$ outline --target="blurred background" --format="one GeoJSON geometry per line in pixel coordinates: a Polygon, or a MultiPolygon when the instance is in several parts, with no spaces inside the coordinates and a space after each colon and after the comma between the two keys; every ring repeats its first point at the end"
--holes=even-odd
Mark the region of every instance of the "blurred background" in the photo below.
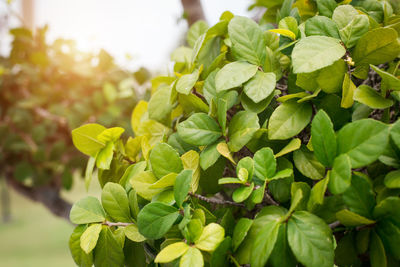
{"type": "Polygon", "coordinates": [[[87,158],[74,149],[70,137],[70,131],[79,125],[90,122],[99,122],[107,127],[122,126],[127,130],[126,136],[131,135],[129,124],[131,111],[137,101],[147,97],[151,77],[155,74],[166,74],[170,72],[169,56],[174,49],[184,44],[188,26],[198,19],[204,19],[211,25],[217,22],[222,12],[228,10],[237,15],[253,16],[255,12],[246,10],[255,1],[249,0],[112,0],[0,0],[0,212],[0,267],[75,266],[67,245],[73,226],[67,221],[70,204],[88,194],[97,197],[100,190],[94,178],[87,194],[83,179],[87,158]]]}

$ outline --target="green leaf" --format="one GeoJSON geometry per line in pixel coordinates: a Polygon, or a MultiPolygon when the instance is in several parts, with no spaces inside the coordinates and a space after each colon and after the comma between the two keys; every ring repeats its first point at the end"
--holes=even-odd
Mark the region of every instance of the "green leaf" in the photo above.
{"type": "Polygon", "coordinates": [[[179,135],[186,143],[199,146],[208,145],[214,142],[222,135],[221,130],[216,121],[206,114],[202,113],[195,113],[183,122],[178,124],[177,130],[179,135]]]}
{"type": "Polygon", "coordinates": [[[202,254],[199,249],[193,247],[189,247],[189,248],[186,253],[182,256],[179,265],[181,267],[203,267],[204,265],[203,255],[202,254]]]}
{"type": "Polygon", "coordinates": [[[387,188],[400,188],[400,170],[394,170],[396,171],[392,171],[388,173],[387,173],[384,179],[384,183],[387,188]]]}
{"type": "Polygon", "coordinates": [[[388,72],[384,71],[373,65],[370,65],[370,66],[382,79],[382,85],[385,84],[383,85],[389,88],[387,89],[394,90],[400,90],[400,79],[388,72]]]}
{"type": "Polygon", "coordinates": [[[344,47],[340,44],[340,40],[331,37],[321,36],[308,36],[310,37],[303,38],[296,44],[293,50],[292,55],[293,73],[307,73],[315,71],[331,65],[338,60],[344,55],[346,51],[344,47]]]}
{"type": "Polygon", "coordinates": [[[315,158],[313,153],[309,151],[303,146],[301,149],[297,150],[293,153],[293,158],[296,168],[305,176],[314,180],[318,180],[323,178],[325,174],[325,167],[315,158]]]}
{"type": "Polygon", "coordinates": [[[236,250],[243,241],[245,238],[253,223],[253,221],[247,218],[240,218],[238,222],[236,223],[233,234],[232,239],[233,251],[237,251],[236,250]]]}
{"type": "Polygon", "coordinates": [[[176,173],[169,173],[161,178],[151,185],[150,184],[149,189],[164,189],[167,187],[174,186],[176,179],[176,178],[178,174],[176,173]]]}
{"type": "Polygon", "coordinates": [[[199,71],[197,68],[193,73],[184,75],[180,78],[179,79],[176,85],[176,88],[177,92],[182,93],[180,94],[188,95],[194,86],[197,81],[199,77],[199,71]]]}
{"type": "Polygon", "coordinates": [[[104,187],[102,191],[101,198],[102,203],[103,207],[107,213],[113,219],[118,222],[129,222],[132,220],[130,215],[130,211],[128,198],[125,190],[120,184],[108,182],[104,187]]]}
{"type": "Polygon", "coordinates": [[[125,130],[123,128],[119,127],[114,127],[107,129],[100,133],[97,137],[98,140],[104,143],[112,142],[116,142],[120,137],[125,130]]]}
{"type": "Polygon", "coordinates": [[[288,242],[295,256],[299,262],[308,267],[331,267],[334,263],[334,251],[332,239],[332,232],[328,225],[320,218],[310,213],[303,211],[296,211],[291,217],[288,222],[288,242]]]}
{"type": "Polygon", "coordinates": [[[280,157],[296,150],[300,148],[301,146],[301,140],[298,138],[294,138],[290,140],[290,142],[275,155],[276,158],[280,157]]]}
{"type": "Polygon", "coordinates": [[[336,213],[336,217],[343,225],[348,226],[353,226],[366,225],[373,224],[376,222],[351,211],[345,209],[336,213]]]}
{"type": "Polygon", "coordinates": [[[200,154],[200,165],[203,170],[207,170],[210,167],[216,163],[219,158],[221,154],[218,152],[217,147],[217,146],[219,142],[215,142],[215,143],[208,145],[205,149],[204,148],[200,154]]]}
{"type": "Polygon", "coordinates": [[[95,266],[104,267],[122,267],[124,264],[124,255],[123,250],[121,245],[112,232],[108,227],[104,227],[100,233],[97,245],[94,251],[95,256],[95,260],[94,262],[95,266]]]}
{"type": "Polygon", "coordinates": [[[357,66],[363,64],[371,64],[376,65],[388,62],[396,58],[400,51],[400,45],[397,40],[398,35],[394,29],[388,28],[377,28],[368,32],[360,38],[357,44],[353,53],[353,59],[357,66]]]}
{"type": "Polygon", "coordinates": [[[129,225],[124,228],[124,232],[126,236],[126,237],[135,242],[142,242],[146,240],[146,238],[140,234],[137,226],[133,224],[132,224],[130,225],[129,225]]]}
{"type": "Polygon", "coordinates": [[[132,187],[137,193],[139,195],[145,199],[150,200],[156,195],[162,191],[162,189],[154,189],[153,186],[157,181],[157,179],[151,171],[142,171],[131,178],[130,183],[132,187]]]}
{"type": "Polygon", "coordinates": [[[196,192],[198,188],[200,177],[199,155],[196,151],[192,150],[187,152],[181,157],[183,163],[184,169],[192,170],[193,172],[192,178],[190,184],[191,192],[196,192]]]}
{"type": "Polygon", "coordinates": [[[93,175],[94,165],[95,167],[96,158],[92,157],[90,157],[87,163],[87,166],[85,172],[85,187],[87,191],[88,191],[93,175]]]}
{"type": "Polygon", "coordinates": [[[349,157],[345,154],[343,154],[334,159],[333,167],[330,173],[330,180],[328,185],[329,191],[333,194],[340,194],[344,192],[350,187],[351,183],[351,163],[349,157]]]}
{"type": "Polygon", "coordinates": [[[400,228],[393,221],[389,220],[383,220],[379,222],[375,228],[378,234],[385,246],[387,250],[396,260],[400,260],[400,246],[398,245],[400,242],[400,228]]]}
{"type": "Polygon", "coordinates": [[[332,166],[333,161],[336,155],[336,136],[333,128],[333,124],[330,119],[328,115],[325,111],[319,110],[317,114],[313,118],[311,130],[312,142],[315,157],[323,164],[328,167],[332,166]]]}
{"type": "Polygon", "coordinates": [[[375,207],[373,213],[373,217],[380,220],[387,218],[393,221],[398,225],[400,225],[400,215],[398,211],[400,208],[400,198],[398,197],[391,196],[386,198],[380,202],[375,207]]]}
{"type": "Polygon", "coordinates": [[[211,257],[210,264],[211,267],[228,267],[228,263],[227,258],[231,250],[232,244],[231,237],[229,236],[224,239],[213,253],[211,257]]]}
{"type": "Polygon", "coordinates": [[[223,227],[218,224],[214,223],[211,223],[206,226],[205,226],[201,235],[197,241],[196,240],[195,245],[198,249],[209,252],[214,251],[223,240],[225,235],[225,231],[223,227]]]}
{"type": "Polygon", "coordinates": [[[291,185],[291,202],[292,202],[291,206],[291,210],[306,210],[307,208],[307,202],[308,202],[311,190],[310,186],[307,183],[303,182],[293,182],[291,185]],[[296,203],[299,197],[297,191],[300,190],[301,192],[301,199],[299,203],[296,203]],[[293,204],[298,204],[296,205],[293,204]]]}
{"type": "Polygon", "coordinates": [[[332,18],[337,25],[339,29],[340,37],[343,42],[348,49],[354,46],[360,38],[362,36],[368,31],[369,27],[369,21],[367,15],[360,15],[356,9],[350,5],[344,5],[337,7],[334,11],[332,18]]]}
{"type": "Polygon", "coordinates": [[[233,200],[238,203],[242,202],[248,198],[251,194],[253,191],[254,187],[254,183],[252,183],[248,186],[243,186],[239,188],[238,188],[233,192],[232,197],[233,200]]]}
{"type": "Polygon", "coordinates": [[[94,225],[89,226],[83,233],[80,238],[80,245],[83,251],[87,254],[89,254],[95,247],[97,243],[99,236],[100,233],[102,229],[102,225],[100,224],[92,224],[94,225]]]}
{"type": "Polygon", "coordinates": [[[73,205],[70,212],[70,219],[72,223],[77,224],[85,224],[90,223],[101,222],[105,220],[105,214],[100,202],[96,197],[89,196],[80,200],[73,205]]]}
{"type": "Polygon", "coordinates": [[[242,61],[236,61],[226,65],[216,74],[215,81],[216,88],[217,92],[219,92],[233,88],[241,86],[242,84],[246,82],[256,74],[258,67],[255,65],[242,61]]]}
{"type": "Polygon", "coordinates": [[[232,50],[234,55],[237,60],[245,60],[253,64],[260,66],[263,64],[266,56],[265,53],[265,46],[266,46],[261,28],[251,19],[249,18],[239,16],[235,16],[229,23],[228,28],[229,37],[232,42],[232,50]]]}
{"type": "Polygon", "coordinates": [[[87,228],[87,226],[85,225],[78,225],[74,230],[69,240],[69,246],[71,253],[73,259],[78,266],[83,267],[91,267],[93,264],[93,255],[92,253],[86,254],[81,248],[80,243],[80,239],[82,235],[87,228]]]}
{"type": "MultiPolygon", "coordinates": [[[[169,122],[173,108],[174,108],[173,104],[173,100],[172,100],[174,92],[171,86],[161,86],[155,91],[150,100],[148,104],[148,110],[149,118],[165,124],[169,122]]],[[[189,92],[190,90],[192,88],[189,88],[189,92]]],[[[180,79],[178,82],[179,83],[180,79]]]]}
{"type": "Polygon", "coordinates": [[[176,178],[175,184],[174,187],[174,197],[178,206],[181,207],[189,191],[192,180],[193,172],[192,170],[183,170],[176,178]]]}
{"type": "Polygon", "coordinates": [[[152,170],[156,177],[160,178],[172,172],[179,173],[183,168],[182,162],[179,156],[178,152],[169,145],[165,143],[157,143],[151,151],[149,159],[151,164],[152,170]]]}
{"type": "Polygon", "coordinates": [[[229,149],[233,152],[237,152],[251,140],[256,131],[260,128],[257,114],[252,112],[246,111],[240,111],[234,115],[232,119],[229,124],[228,133],[229,142],[228,143],[229,149]]]}
{"type": "Polygon", "coordinates": [[[123,175],[119,181],[119,184],[125,187],[126,191],[130,191],[129,190],[131,186],[129,182],[131,178],[135,176],[137,174],[144,171],[146,167],[146,161],[142,161],[137,163],[136,163],[129,166],[125,171],[123,175]]]}
{"type": "Polygon", "coordinates": [[[357,175],[353,175],[351,181],[351,186],[343,193],[342,198],[344,202],[349,209],[351,211],[365,217],[370,218],[372,217],[372,212],[375,205],[375,199],[373,191],[371,186],[369,182],[364,178],[357,175]]]}
{"type": "Polygon", "coordinates": [[[192,47],[194,46],[197,39],[208,30],[208,23],[203,20],[198,20],[190,27],[187,33],[186,39],[187,39],[188,44],[192,47]]]}
{"type": "Polygon", "coordinates": [[[312,109],[309,103],[304,102],[300,104],[293,100],[282,103],[277,109],[275,109],[270,118],[268,126],[268,135],[269,139],[274,140],[281,140],[288,139],[296,135],[302,131],[306,127],[310,121],[312,113],[312,109]]]}
{"type": "Polygon", "coordinates": [[[167,263],[172,261],[180,257],[187,252],[190,247],[186,243],[182,242],[178,242],[167,246],[158,253],[154,261],[156,263],[167,263]]]}
{"type": "Polygon", "coordinates": [[[361,85],[355,90],[353,99],[374,109],[383,109],[391,107],[394,103],[392,100],[384,98],[376,91],[371,87],[366,85],[361,85]]]}
{"type": "MultiPolygon", "coordinates": [[[[340,59],[333,64],[318,71],[318,75],[316,79],[316,81],[318,85],[322,90],[323,91],[327,93],[333,93],[340,92],[341,89],[342,91],[344,77],[347,72],[347,64],[343,61],[345,60],[340,59]]],[[[317,92],[317,90],[313,93],[317,92]]],[[[308,90],[308,88],[305,89],[308,90]]]]}
{"type": "Polygon", "coordinates": [[[271,266],[296,266],[296,261],[294,256],[289,246],[287,238],[287,224],[280,224],[279,229],[278,235],[276,240],[274,248],[268,260],[268,264],[271,264],[271,266]]]}
{"type": "Polygon", "coordinates": [[[263,226],[260,231],[256,239],[254,240],[253,249],[251,253],[251,258],[250,262],[251,266],[258,267],[263,267],[267,263],[268,259],[272,252],[276,242],[279,230],[280,225],[279,221],[270,221],[263,226]]]}
{"type": "Polygon", "coordinates": [[[97,155],[96,160],[96,166],[100,169],[106,170],[110,169],[111,162],[113,158],[114,152],[113,153],[114,147],[114,143],[112,142],[108,142],[105,147],[101,149],[97,155]]]}
{"type": "Polygon", "coordinates": [[[73,130],[72,131],[72,140],[76,148],[83,153],[87,155],[92,157],[96,157],[97,153],[106,145],[97,139],[97,136],[101,133],[107,129],[103,126],[98,124],[87,124],[73,130]]]}
{"type": "Polygon", "coordinates": [[[137,221],[138,223],[139,232],[145,237],[151,239],[158,239],[162,237],[172,226],[178,217],[180,212],[174,207],[167,205],[163,203],[154,202],[148,204],[139,212],[137,221]]]}
{"type": "Polygon", "coordinates": [[[337,4],[335,0],[316,0],[319,13],[323,16],[330,17],[328,18],[332,17],[332,15],[337,6],[337,4]]]}
{"type": "Polygon", "coordinates": [[[385,249],[381,239],[375,231],[371,231],[370,246],[370,251],[369,249],[371,263],[371,267],[386,267],[387,265],[387,261],[385,249]]]}
{"type": "Polygon", "coordinates": [[[386,125],[378,121],[370,119],[362,119],[364,120],[359,120],[346,125],[337,133],[338,147],[338,154],[346,153],[350,159],[352,168],[357,168],[365,166],[375,161],[383,152],[388,142],[389,132],[389,127],[386,125]]]}
{"type": "Polygon", "coordinates": [[[348,108],[352,106],[354,102],[353,98],[356,87],[354,83],[353,83],[349,74],[347,72],[344,77],[342,88],[342,94],[341,107],[346,108],[348,108]]]}
{"type": "Polygon", "coordinates": [[[339,39],[339,32],[337,27],[335,23],[330,19],[324,16],[316,16],[307,20],[305,24],[305,32],[307,36],[311,36],[315,35],[332,37],[335,38],[339,39]]]}
{"type": "Polygon", "coordinates": [[[276,77],[274,73],[272,72],[265,73],[260,71],[257,71],[256,75],[252,77],[249,81],[245,83],[244,87],[244,91],[248,97],[254,101],[255,103],[259,103],[270,95],[271,95],[275,88],[276,81],[276,77]]]}
{"type": "Polygon", "coordinates": [[[398,148],[400,148],[400,120],[397,120],[392,126],[390,130],[390,134],[391,140],[395,143],[398,148]]]}
{"type": "Polygon", "coordinates": [[[325,178],[317,182],[312,188],[310,194],[309,200],[307,204],[307,209],[310,211],[314,211],[315,209],[318,205],[322,205],[324,202],[324,198],[325,194],[329,181],[330,176],[328,174],[325,178]]]}

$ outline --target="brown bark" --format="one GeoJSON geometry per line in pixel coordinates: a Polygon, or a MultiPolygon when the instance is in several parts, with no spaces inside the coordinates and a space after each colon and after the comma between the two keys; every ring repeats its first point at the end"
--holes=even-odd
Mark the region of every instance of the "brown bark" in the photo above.
{"type": "Polygon", "coordinates": [[[30,187],[26,186],[15,180],[15,179],[11,173],[8,173],[6,176],[7,184],[11,187],[17,192],[22,195],[31,200],[38,202],[42,204],[53,214],[68,221],[69,221],[69,215],[72,205],[61,197],[59,189],[49,185],[36,187],[30,187]]]}
{"type": "Polygon", "coordinates": [[[182,5],[189,25],[190,26],[194,23],[199,20],[205,20],[205,17],[201,2],[201,0],[181,0],[182,5]]]}

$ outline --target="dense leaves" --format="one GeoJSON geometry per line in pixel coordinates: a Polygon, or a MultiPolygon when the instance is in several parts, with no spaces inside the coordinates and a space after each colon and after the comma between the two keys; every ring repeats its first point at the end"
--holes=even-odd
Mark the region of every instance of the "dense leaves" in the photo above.
{"type": "Polygon", "coordinates": [[[258,22],[225,12],[217,23],[210,27],[204,22],[195,23],[187,34],[189,47],[179,47],[173,52],[174,74],[153,78],[151,99],[139,103],[134,109],[131,120],[135,136],[125,141],[117,134],[122,130],[97,128],[98,135],[84,128],[75,129],[75,145],[84,153],[90,156],[88,173],[94,172],[94,159],[102,182],[102,203],[92,198],[77,202],[70,213],[72,221],[79,224],[71,238],[71,250],[77,265],[86,266],[94,256],[94,264],[99,267],[110,255],[117,259],[108,266],[123,266],[123,261],[132,258],[125,248],[135,245],[135,254],[147,257],[140,264],[167,266],[307,266],[398,266],[400,258],[400,205],[399,190],[400,186],[399,59],[399,7],[396,1],[334,1],[273,0],[256,2],[252,7],[263,6],[267,9],[258,22]],[[104,252],[104,244],[120,243],[120,247],[104,252]],[[107,154],[112,159],[110,165],[103,154],[110,142],[113,149],[107,154]],[[79,245],[78,236],[83,236],[79,245]]]}

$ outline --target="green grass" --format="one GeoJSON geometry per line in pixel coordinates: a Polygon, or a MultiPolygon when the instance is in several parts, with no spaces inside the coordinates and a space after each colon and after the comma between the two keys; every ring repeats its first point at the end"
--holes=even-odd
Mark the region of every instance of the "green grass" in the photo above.
{"type": "MultiPolygon", "coordinates": [[[[69,251],[68,244],[69,237],[73,229],[73,225],[63,219],[55,217],[44,207],[40,203],[35,203],[11,191],[11,203],[12,221],[6,224],[0,222],[0,266],[9,267],[68,267],[75,266],[69,251]]],[[[83,182],[78,181],[71,192],[63,194],[66,199],[73,202],[86,195],[84,188],[83,182]]],[[[99,189],[94,185],[88,194],[98,196],[99,189]]]]}

